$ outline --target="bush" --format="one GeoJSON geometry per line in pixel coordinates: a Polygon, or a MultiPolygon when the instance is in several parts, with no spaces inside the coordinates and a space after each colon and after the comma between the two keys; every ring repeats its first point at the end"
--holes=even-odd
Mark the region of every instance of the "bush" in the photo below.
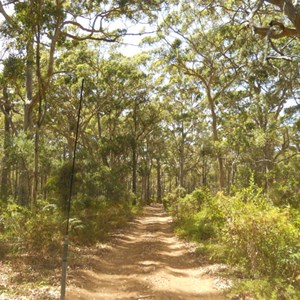
{"type": "MultiPolygon", "coordinates": [[[[258,300],[276,300],[281,299],[296,300],[300,299],[300,291],[299,287],[290,284],[283,280],[277,279],[273,280],[267,279],[261,279],[249,280],[240,280],[236,282],[234,286],[231,290],[229,296],[240,295],[250,295],[254,297],[258,300]]],[[[249,299],[253,299],[251,296],[249,299]]]]}
{"type": "Polygon", "coordinates": [[[181,220],[176,223],[178,224],[180,228],[177,232],[182,236],[187,237],[192,240],[195,241],[201,241],[210,239],[216,237],[217,233],[217,229],[215,225],[212,221],[211,223],[211,218],[210,211],[206,209],[203,209],[203,210],[194,215],[191,215],[190,218],[186,218],[181,220]]]}
{"type": "Polygon", "coordinates": [[[259,202],[244,202],[239,198],[232,198],[227,200],[230,206],[230,211],[227,210],[227,217],[224,229],[223,242],[230,252],[229,260],[233,263],[241,266],[250,274],[254,277],[264,276],[277,277],[285,277],[292,278],[300,268],[300,256],[299,229],[295,226],[293,215],[288,208],[282,209],[273,206],[263,199],[259,202]]]}
{"type": "Polygon", "coordinates": [[[174,218],[178,220],[183,220],[190,217],[198,212],[201,208],[204,203],[209,201],[212,196],[207,188],[203,188],[194,190],[191,194],[186,195],[186,191],[182,188],[178,187],[174,192],[167,195],[164,200],[164,204],[168,209],[174,218]]]}
{"type": "Polygon", "coordinates": [[[125,224],[129,218],[131,218],[137,208],[130,205],[129,201],[120,201],[116,202],[107,199],[103,196],[87,199],[83,196],[77,195],[74,200],[72,208],[74,220],[76,226],[72,229],[71,233],[73,241],[79,244],[91,244],[96,242],[105,238],[110,231],[125,224]]]}
{"type": "Polygon", "coordinates": [[[175,219],[178,228],[177,232],[182,236],[185,236],[195,241],[206,240],[216,237],[223,223],[223,219],[222,213],[218,207],[216,200],[211,194],[207,188],[196,189],[193,193],[183,196],[183,190],[179,188],[167,196],[166,198],[169,204],[169,211],[175,219]]]}
{"type": "Polygon", "coordinates": [[[25,251],[28,253],[42,253],[45,257],[60,249],[61,235],[61,229],[60,227],[61,221],[56,205],[45,205],[38,213],[34,214],[26,208],[13,204],[9,204],[3,214],[4,238],[12,247],[16,251],[25,251]]]}
{"type": "Polygon", "coordinates": [[[289,207],[280,207],[274,206],[268,197],[262,193],[262,189],[256,186],[252,177],[249,187],[235,191],[235,195],[230,197],[220,193],[213,198],[207,190],[196,190],[192,194],[183,196],[177,190],[166,197],[168,208],[175,220],[178,233],[194,241],[201,242],[201,248],[223,261],[225,256],[227,262],[239,268],[244,277],[240,285],[244,290],[248,290],[259,299],[280,299],[281,295],[285,299],[299,299],[296,285],[299,285],[300,263],[300,215],[298,211],[289,207]]]}
{"type": "Polygon", "coordinates": [[[166,197],[164,197],[163,201],[163,205],[165,209],[170,210],[173,215],[177,215],[177,206],[179,199],[183,198],[186,194],[186,190],[185,189],[181,187],[177,187],[172,193],[168,193],[166,197]]]}

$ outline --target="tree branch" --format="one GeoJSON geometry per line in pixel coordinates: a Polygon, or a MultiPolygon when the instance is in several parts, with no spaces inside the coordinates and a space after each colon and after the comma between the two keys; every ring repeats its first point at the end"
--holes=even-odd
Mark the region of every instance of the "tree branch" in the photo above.
{"type": "Polygon", "coordinates": [[[0,1],[0,12],[3,16],[4,17],[8,24],[10,24],[10,25],[14,23],[12,19],[6,12],[3,6],[2,1],[0,1]]]}
{"type": "Polygon", "coordinates": [[[266,37],[268,34],[270,38],[274,39],[278,39],[284,37],[299,37],[300,35],[295,28],[291,28],[283,26],[279,32],[276,30],[270,32],[270,26],[266,27],[263,27],[253,26],[254,33],[263,36],[261,37],[266,37]]]}

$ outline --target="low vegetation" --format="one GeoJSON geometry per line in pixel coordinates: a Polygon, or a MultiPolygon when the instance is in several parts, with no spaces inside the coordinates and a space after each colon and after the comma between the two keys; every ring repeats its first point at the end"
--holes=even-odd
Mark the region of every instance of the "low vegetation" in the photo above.
{"type": "MultiPolygon", "coordinates": [[[[62,243],[64,239],[66,224],[65,217],[58,205],[41,202],[38,210],[35,214],[31,210],[10,202],[5,208],[1,208],[0,215],[0,265],[2,270],[0,278],[0,298],[11,299],[57,299],[60,288],[62,252],[62,243]]],[[[124,226],[129,219],[139,212],[140,205],[132,206],[130,201],[109,201],[103,196],[96,198],[87,205],[83,207],[78,195],[74,199],[70,222],[70,247],[68,257],[68,264],[72,270],[85,267],[92,252],[104,243],[112,231],[124,226]]]]}
{"type": "Polygon", "coordinates": [[[180,1],[168,0],[55,1],[51,0],[11,1],[0,1],[0,265],[10,261],[16,270],[22,261],[33,258],[41,265],[59,266],[66,216],[67,200],[69,196],[72,158],[76,153],[76,167],[70,224],[72,247],[94,245],[103,240],[109,231],[122,225],[138,210],[139,203],[163,202],[176,221],[178,234],[199,242],[199,249],[215,259],[231,264],[240,276],[235,289],[248,291],[259,299],[300,299],[299,290],[300,128],[300,94],[299,65],[300,11],[298,1],[269,0],[255,1],[226,0],[202,1],[184,0],[180,1]]]}
{"type": "Polygon", "coordinates": [[[176,221],[176,226],[178,234],[190,240],[197,242],[199,246],[199,250],[210,256],[212,260],[224,262],[231,266],[231,274],[234,278],[234,284],[231,293],[248,292],[257,299],[299,299],[300,295],[299,289],[300,285],[299,277],[300,273],[300,216],[299,211],[288,206],[275,206],[270,198],[252,183],[248,188],[237,191],[232,196],[226,196],[222,193],[213,196],[207,189],[200,189],[185,195],[184,190],[178,189],[164,198],[165,205],[176,221]]]}

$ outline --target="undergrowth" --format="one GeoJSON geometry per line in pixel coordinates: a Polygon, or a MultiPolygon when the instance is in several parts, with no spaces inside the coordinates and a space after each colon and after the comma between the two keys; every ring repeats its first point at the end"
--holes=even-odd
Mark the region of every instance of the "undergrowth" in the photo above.
{"type": "Polygon", "coordinates": [[[222,193],[213,196],[207,189],[199,189],[188,195],[180,188],[169,194],[164,200],[165,206],[175,220],[177,233],[182,236],[199,244],[199,251],[215,261],[225,262],[235,268],[240,277],[232,288],[232,293],[246,291],[258,299],[262,300],[279,299],[300,299],[299,281],[300,269],[300,216],[299,212],[289,207],[278,207],[272,204],[271,200],[265,195],[253,183],[247,188],[237,191],[231,196],[226,196],[222,193]]]}
{"type": "MultiPolygon", "coordinates": [[[[9,271],[2,273],[2,278],[6,276],[8,284],[2,285],[0,280],[0,297],[7,297],[11,300],[19,295],[39,293],[45,289],[45,295],[36,298],[43,299],[49,299],[44,296],[53,288],[53,293],[58,289],[60,278],[63,242],[66,226],[66,218],[60,207],[56,205],[54,200],[52,204],[40,202],[35,212],[14,203],[9,203],[0,209],[0,265],[9,271]]],[[[132,200],[120,201],[111,201],[102,196],[85,202],[83,195],[76,195],[73,200],[69,229],[70,244],[68,258],[68,266],[75,269],[86,264],[87,254],[99,244],[103,243],[112,231],[125,225],[129,219],[140,212],[142,205],[132,205],[132,200]]]]}
{"type": "MultiPolygon", "coordinates": [[[[66,219],[59,208],[54,204],[45,204],[40,202],[38,209],[34,212],[26,208],[10,202],[1,212],[0,225],[0,257],[4,258],[8,253],[18,254],[23,253],[34,255],[37,254],[41,255],[45,258],[56,255],[60,257],[61,245],[65,231],[66,223],[66,219]]],[[[87,204],[82,201],[77,197],[74,201],[69,224],[71,242],[77,245],[90,245],[102,240],[114,229],[124,225],[132,216],[138,212],[139,206],[133,206],[127,201],[114,202],[101,197],[87,204]]]]}

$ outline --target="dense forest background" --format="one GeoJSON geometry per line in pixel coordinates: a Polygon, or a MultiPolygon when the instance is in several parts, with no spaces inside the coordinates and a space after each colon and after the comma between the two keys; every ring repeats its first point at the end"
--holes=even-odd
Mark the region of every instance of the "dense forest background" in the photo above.
{"type": "MultiPolygon", "coordinates": [[[[100,239],[106,231],[130,215],[136,206],[153,202],[163,203],[178,222],[182,233],[200,241],[224,240],[222,255],[214,248],[217,257],[229,257],[230,261],[248,269],[250,278],[275,278],[276,286],[285,287],[277,290],[274,300],[282,290],[296,296],[299,272],[300,139],[299,64],[300,11],[298,1],[122,1],[99,1],[31,0],[27,1],[0,1],[2,54],[0,77],[0,178],[1,182],[0,195],[0,257],[12,251],[49,252],[59,249],[69,190],[76,123],[81,83],[85,78],[83,107],[80,121],[71,225],[75,243],[92,243],[100,239]],[[135,40],[140,35],[141,49],[136,55],[124,55],[122,38],[135,40]]],[[[264,292],[266,285],[261,284],[260,294],[264,292]]]]}

